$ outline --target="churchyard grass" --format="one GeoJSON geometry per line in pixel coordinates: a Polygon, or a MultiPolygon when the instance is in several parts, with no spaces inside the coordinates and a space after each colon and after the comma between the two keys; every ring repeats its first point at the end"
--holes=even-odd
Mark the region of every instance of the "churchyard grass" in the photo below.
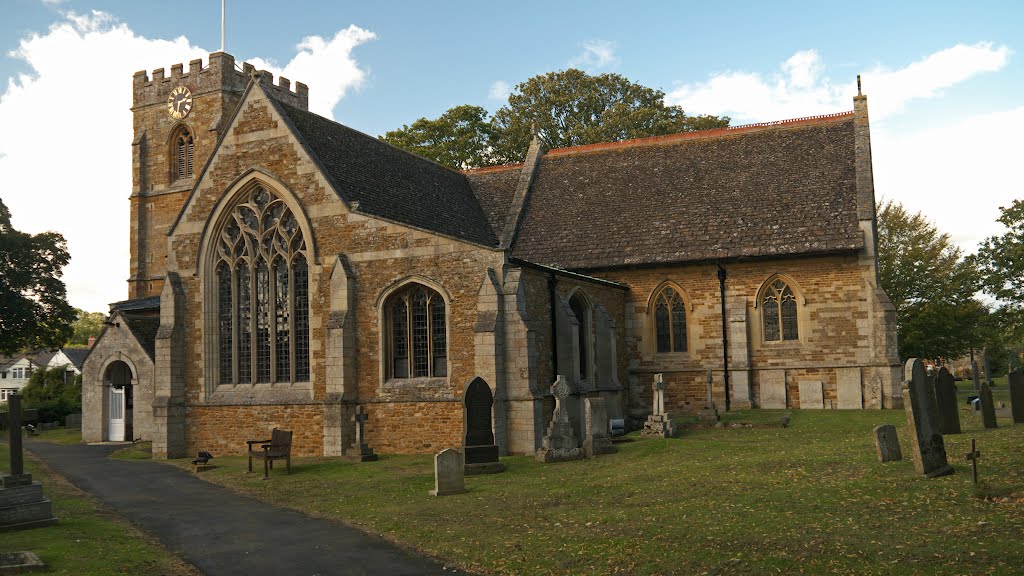
{"type": "MultiPolygon", "coordinates": [[[[53,512],[59,521],[56,525],[28,530],[0,533],[0,552],[33,551],[47,566],[47,573],[59,575],[120,575],[179,576],[200,574],[193,567],[183,562],[150,538],[141,533],[124,520],[50,470],[27,451],[25,461],[26,471],[43,484],[44,495],[51,499],[53,512]]],[[[39,439],[63,443],[80,442],[80,430],[58,430],[42,432],[39,439]]],[[[0,462],[9,462],[8,444],[0,444],[0,462]]]]}
{"type": "MultiPolygon", "coordinates": [[[[644,439],[618,444],[619,452],[590,460],[542,465],[527,457],[503,458],[508,468],[503,474],[466,477],[467,494],[445,497],[428,497],[433,481],[431,456],[382,456],[378,462],[359,463],[326,458],[296,458],[290,476],[276,469],[268,482],[259,474],[246,474],[244,457],[216,457],[217,468],[200,477],[274,503],[358,526],[473,571],[501,574],[742,574],[794,573],[833,574],[1018,574],[1024,567],[1024,428],[1000,417],[1000,429],[983,430],[979,417],[961,406],[963,434],[945,436],[947,455],[958,473],[931,481],[915,474],[904,411],[793,411],[789,427],[685,429],[676,439],[644,439]],[[896,424],[905,460],[880,465],[872,441],[873,425],[896,424]],[[979,442],[982,489],[976,496],[966,458],[972,436],[979,442]]],[[[746,411],[766,422],[781,421],[784,411],[746,411]]]]}

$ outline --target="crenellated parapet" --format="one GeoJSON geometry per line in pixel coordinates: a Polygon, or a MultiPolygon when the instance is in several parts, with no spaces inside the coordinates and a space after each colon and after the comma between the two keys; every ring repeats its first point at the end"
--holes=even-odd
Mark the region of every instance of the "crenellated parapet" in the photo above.
{"type": "Polygon", "coordinates": [[[195,97],[210,92],[228,91],[241,94],[255,74],[259,79],[263,87],[273,94],[280,101],[304,110],[308,109],[308,88],[304,83],[294,82],[294,89],[290,80],[284,77],[279,77],[276,85],[272,74],[267,71],[256,71],[254,66],[244,62],[239,69],[232,55],[222,52],[210,53],[208,64],[204,68],[202,59],[190,60],[187,73],[182,64],[171,65],[169,76],[164,68],[154,69],[150,75],[144,70],[135,73],[133,79],[133,108],[164,103],[173,89],[180,85],[186,85],[195,97]]]}

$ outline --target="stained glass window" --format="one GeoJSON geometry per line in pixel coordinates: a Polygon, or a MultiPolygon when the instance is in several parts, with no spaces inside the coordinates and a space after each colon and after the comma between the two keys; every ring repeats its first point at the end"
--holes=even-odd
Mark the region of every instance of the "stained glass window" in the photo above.
{"type": "Polygon", "coordinates": [[[797,307],[796,298],[791,288],[782,280],[774,280],[765,291],[762,299],[763,313],[764,337],[766,341],[793,340],[799,340],[798,328],[797,307]]]}
{"type": "Polygon", "coordinates": [[[387,316],[385,324],[389,332],[387,340],[389,344],[389,378],[424,377],[431,376],[442,377],[447,375],[446,310],[444,300],[437,292],[419,284],[411,284],[389,297],[384,309],[387,316]]]}
{"type": "Polygon", "coordinates": [[[685,304],[678,292],[668,286],[659,293],[655,301],[655,323],[656,349],[658,353],[677,352],[683,352],[687,351],[686,326],[686,317],[685,304]]]}
{"type": "Polygon", "coordinates": [[[261,186],[255,186],[231,212],[218,240],[217,266],[219,375],[221,383],[298,382],[309,380],[309,335],[308,270],[301,230],[284,202],[261,186]]]}

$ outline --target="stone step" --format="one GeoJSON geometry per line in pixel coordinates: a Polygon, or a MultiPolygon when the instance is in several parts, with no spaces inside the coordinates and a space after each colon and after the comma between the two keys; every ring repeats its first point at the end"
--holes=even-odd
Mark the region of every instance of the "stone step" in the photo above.
{"type": "Polygon", "coordinates": [[[0,508],[22,504],[43,501],[43,496],[42,483],[36,482],[31,485],[0,489],[0,508]]]}
{"type": "Polygon", "coordinates": [[[4,507],[0,507],[0,527],[8,525],[19,524],[50,519],[53,518],[51,503],[49,499],[44,498],[43,500],[36,502],[4,507]]]}

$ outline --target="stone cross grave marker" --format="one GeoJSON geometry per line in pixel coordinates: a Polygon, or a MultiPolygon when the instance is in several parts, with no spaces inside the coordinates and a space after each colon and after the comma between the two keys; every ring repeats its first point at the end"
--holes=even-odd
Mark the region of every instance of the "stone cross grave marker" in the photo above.
{"type": "Polygon", "coordinates": [[[713,371],[709,368],[706,372],[706,389],[707,397],[705,407],[705,409],[713,409],[715,408],[713,400],[713,371]]]}
{"type": "Polygon", "coordinates": [[[365,423],[370,417],[366,414],[362,405],[359,405],[353,419],[355,423],[355,429],[356,437],[355,441],[359,460],[364,462],[369,461],[374,461],[379,458],[365,442],[365,423]]]}
{"type": "Polygon", "coordinates": [[[1008,376],[1011,405],[1011,410],[1012,420],[1014,424],[1024,424],[1024,369],[1018,368],[1011,372],[1008,376]]]}
{"type": "Polygon", "coordinates": [[[942,435],[938,428],[938,419],[933,387],[929,386],[923,365],[918,358],[910,358],[905,365],[902,395],[910,433],[912,454],[917,472],[931,478],[952,474],[956,471],[948,463],[942,435]]]}
{"type": "Polygon", "coordinates": [[[555,405],[553,415],[546,434],[542,440],[542,447],[538,449],[535,455],[536,460],[545,463],[575,460],[583,458],[583,452],[577,443],[576,437],[571,425],[565,404],[572,391],[571,387],[563,375],[558,375],[555,382],[550,389],[555,399],[555,405]]]}
{"type": "Polygon", "coordinates": [[[53,517],[51,501],[43,496],[42,486],[41,482],[33,482],[31,474],[24,473],[22,437],[22,413],[20,396],[16,393],[8,397],[8,409],[10,474],[0,475],[0,532],[45,526],[57,523],[57,518],[53,517]]]}
{"type": "Polygon", "coordinates": [[[972,463],[973,482],[976,486],[978,483],[977,462],[981,455],[980,451],[976,449],[976,440],[972,438],[971,452],[966,454],[966,460],[972,463]]]}
{"type": "Polygon", "coordinates": [[[587,434],[583,444],[583,452],[588,459],[597,455],[615,452],[616,448],[612,444],[609,432],[609,422],[604,398],[586,398],[585,403],[585,423],[587,434]]]}
{"type": "Polygon", "coordinates": [[[979,394],[983,425],[986,429],[997,428],[998,426],[996,418],[995,407],[990,386],[987,382],[982,382],[979,394]]]}
{"type": "Polygon", "coordinates": [[[961,430],[957,400],[957,390],[952,375],[946,367],[940,367],[934,383],[939,422],[939,430],[941,434],[960,434],[961,430]]]}
{"type": "Polygon", "coordinates": [[[675,436],[675,428],[669,416],[665,411],[664,402],[664,390],[665,386],[662,373],[658,373],[654,375],[654,381],[652,385],[653,395],[653,408],[652,413],[645,422],[644,429],[642,435],[668,438],[675,436]]]}
{"type": "Polygon", "coordinates": [[[704,408],[698,415],[700,420],[707,423],[713,423],[718,422],[720,418],[713,400],[713,373],[712,369],[707,369],[706,374],[706,388],[707,398],[704,408]]]}
{"type": "Polygon", "coordinates": [[[434,459],[435,477],[435,489],[428,492],[432,496],[444,496],[465,493],[464,476],[464,462],[462,454],[455,449],[449,448],[436,454],[434,459]]]}
{"type": "Polygon", "coordinates": [[[888,424],[874,427],[873,433],[876,450],[879,459],[882,463],[902,460],[902,455],[895,425],[888,424]]]}

